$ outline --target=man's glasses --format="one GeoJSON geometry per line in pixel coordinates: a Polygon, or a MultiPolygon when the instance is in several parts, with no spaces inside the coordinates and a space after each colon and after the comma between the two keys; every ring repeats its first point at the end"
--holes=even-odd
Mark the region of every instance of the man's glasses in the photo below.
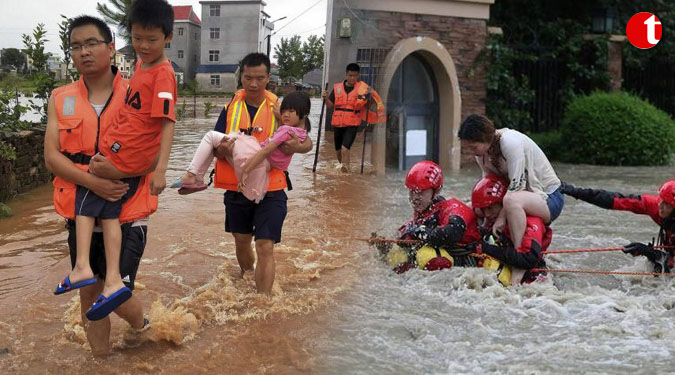
{"type": "Polygon", "coordinates": [[[71,53],[79,52],[85,50],[85,49],[90,50],[91,50],[100,44],[107,43],[105,44],[110,43],[104,40],[91,39],[84,42],[86,43],[80,44],[74,44],[70,45],[69,49],[71,53]]]}

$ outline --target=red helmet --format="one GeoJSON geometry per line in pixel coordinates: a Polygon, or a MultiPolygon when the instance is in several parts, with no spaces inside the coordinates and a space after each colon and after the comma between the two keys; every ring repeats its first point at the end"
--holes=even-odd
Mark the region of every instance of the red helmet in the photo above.
{"type": "Polygon", "coordinates": [[[659,199],[675,207],[675,179],[665,182],[659,189],[659,199]]]}
{"type": "Polygon", "coordinates": [[[473,208],[484,208],[496,203],[501,203],[507,191],[509,183],[506,179],[492,174],[489,174],[477,182],[473,189],[471,199],[473,208]]]}
{"type": "Polygon", "coordinates": [[[421,161],[413,165],[406,176],[405,183],[406,187],[411,190],[416,190],[437,189],[441,187],[443,183],[443,174],[439,165],[431,161],[425,160],[426,161],[421,161]]]}

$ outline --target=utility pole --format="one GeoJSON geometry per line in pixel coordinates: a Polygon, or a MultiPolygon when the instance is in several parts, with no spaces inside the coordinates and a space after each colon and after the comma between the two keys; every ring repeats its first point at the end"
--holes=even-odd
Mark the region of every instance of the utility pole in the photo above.
{"type": "MultiPolygon", "coordinates": [[[[266,36],[267,42],[267,54],[268,58],[270,57],[271,49],[271,36],[277,33],[275,33],[269,32],[271,33],[266,36]]],[[[270,22],[270,23],[274,24],[276,22],[287,18],[287,16],[283,16],[285,17],[282,17],[270,22]]]]}

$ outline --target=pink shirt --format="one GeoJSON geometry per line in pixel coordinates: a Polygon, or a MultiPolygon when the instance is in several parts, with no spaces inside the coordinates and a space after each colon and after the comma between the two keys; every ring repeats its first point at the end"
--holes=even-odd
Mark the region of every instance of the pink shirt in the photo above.
{"type": "MultiPolygon", "coordinates": [[[[307,133],[305,129],[301,128],[288,126],[285,125],[278,128],[272,137],[268,140],[267,140],[260,144],[263,148],[269,144],[269,141],[273,141],[277,144],[280,145],[291,138],[290,131],[296,134],[300,142],[304,142],[307,137],[307,133]]],[[[287,170],[292,158],[292,155],[287,155],[278,148],[273,151],[270,154],[267,158],[272,168],[283,170],[287,170]]]]}

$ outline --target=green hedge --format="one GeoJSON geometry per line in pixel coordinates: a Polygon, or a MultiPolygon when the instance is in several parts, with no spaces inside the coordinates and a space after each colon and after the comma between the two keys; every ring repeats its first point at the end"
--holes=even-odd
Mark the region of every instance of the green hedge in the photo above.
{"type": "Polygon", "coordinates": [[[564,112],[560,131],[560,140],[555,152],[559,159],[566,162],[605,165],[665,165],[671,162],[671,154],[675,153],[675,122],[665,113],[644,100],[623,92],[615,93],[596,92],[588,96],[578,97],[571,101],[564,112]]]}
{"type": "Polygon", "coordinates": [[[561,153],[563,152],[562,143],[562,134],[560,130],[554,130],[554,131],[539,133],[532,133],[528,135],[542,150],[546,155],[549,160],[561,160],[562,158],[561,153]]]}

